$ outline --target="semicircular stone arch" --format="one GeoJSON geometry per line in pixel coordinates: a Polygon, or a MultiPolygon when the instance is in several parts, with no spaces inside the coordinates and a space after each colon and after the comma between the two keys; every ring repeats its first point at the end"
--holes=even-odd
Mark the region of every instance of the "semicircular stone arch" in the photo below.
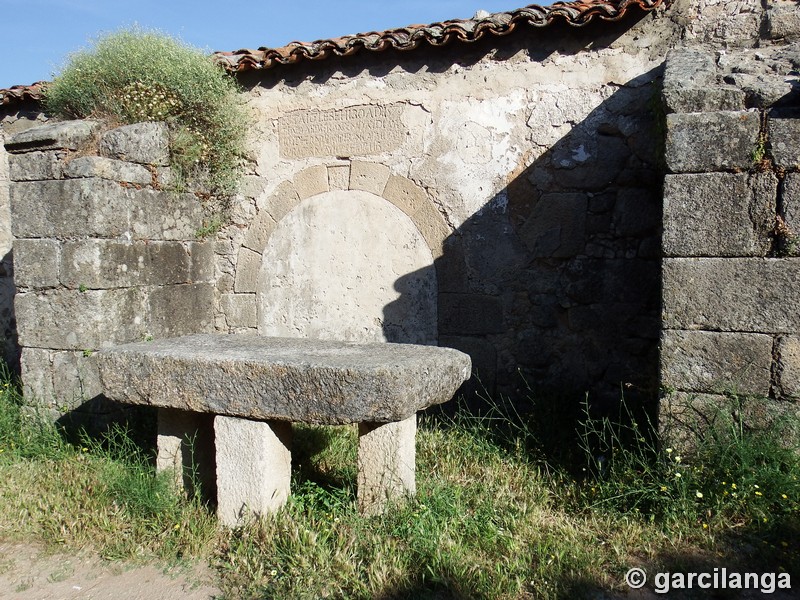
{"type": "Polygon", "coordinates": [[[311,167],[297,174],[291,182],[284,181],[265,202],[247,232],[237,258],[235,288],[237,294],[247,294],[254,304],[258,329],[260,334],[366,341],[387,341],[435,344],[437,340],[437,280],[435,262],[442,255],[445,239],[453,232],[423,189],[407,178],[391,174],[389,168],[375,163],[355,161],[311,167]]]}

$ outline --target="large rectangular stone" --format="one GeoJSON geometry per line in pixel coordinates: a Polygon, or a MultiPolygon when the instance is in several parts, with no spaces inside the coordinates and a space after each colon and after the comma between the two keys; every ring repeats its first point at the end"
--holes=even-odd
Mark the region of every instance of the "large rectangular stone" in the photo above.
{"type": "Polygon", "coordinates": [[[99,122],[87,120],[76,120],[74,121],[58,121],[25,130],[12,136],[5,144],[6,150],[11,153],[16,153],[50,149],[64,149],[77,150],[89,142],[100,126],[99,122]]]}
{"type": "Polygon", "coordinates": [[[402,421],[389,423],[359,423],[358,473],[357,492],[359,510],[362,514],[375,515],[383,513],[390,502],[396,501],[406,495],[412,495],[416,492],[415,469],[415,438],[417,426],[415,414],[402,421]]]}
{"type": "Polygon", "coordinates": [[[205,241],[201,242],[191,242],[186,245],[191,259],[190,272],[190,281],[194,283],[214,282],[216,269],[215,264],[214,243],[210,241],[205,241]]]}
{"type": "Polygon", "coordinates": [[[782,204],[781,208],[787,229],[784,233],[788,239],[784,240],[793,248],[789,248],[795,255],[800,249],[800,173],[788,173],[782,183],[781,194],[782,204]]]}
{"type": "Polygon", "coordinates": [[[777,374],[778,380],[777,391],[779,396],[783,398],[787,398],[795,400],[800,399],[800,336],[796,335],[790,335],[779,338],[777,346],[777,374]]]}
{"type": "Polygon", "coordinates": [[[703,331],[686,331],[666,330],[662,332],[661,349],[661,374],[663,386],[680,391],[714,393],[729,392],[767,396],[770,390],[773,344],[772,335],[741,333],[726,333],[703,331]]]}
{"type": "Polygon", "coordinates": [[[665,258],[662,265],[663,299],[662,321],[666,329],[698,329],[763,333],[793,333],[800,329],[800,296],[797,292],[800,279],[800,259],[718,258],[665,258]]]}
{"type": "Polygon", "coordinates": [[[764,256],[770,251],[772,243],[771,235],[775,225],[778,180],[771,172],[754,174],[742,173],[714,173],[667,175],[664,182],[663,211],[663,251],[665,256],[764,256]]]}
{"type": "Polygon", "coordinates": [[[59,285],[60,244],[57,240],[47,239],[16,239],[13,243],[14,278],[15,284],[21,288],[43,289],[55,287],[59,285]]]}
{"type": "Polygon", "coordinates": [[[15,236],[25,238],[52,237],[93,237],[104,238],[121,236],[129,230],[131,191],[112,181],[91,178],[74,180],[21,182],[11,185],[10,192],[12,231],[15,236]]]}
{"type": "Polygon", "coordinates": [[[290,423],[275,421],[265,422],[234,418],[219,415],[214,418],[214,431],[216,447],[216,465],[218,500],[217,514],[221,523],[228,527],[234,527],[258,516],[276,512],[287,500],[290,492],[291,470],[291,452],[292,432],[290,423]]]}
{"type": "Polygon", "coordinates": [[[199,283],[197,284],[175,285],[156,288],[150,291],[148,300],[150,333],[157,338],[164,338],[190,334],[208,332],[213,329],[214,286],[209,283],[199,283]]]}
{"type": "Polygon", "coordinates": [[[797,169],[800,165],[800,111],[782,112],[774,110],[770,112],[768,120],[770,149],[772,156],[776,165],[785,169],[797,169]]]}
{"type": "Polygon", "coordinates": [[[800,38],[800,12],[794,3],[784,3],[786,4],[775,6],[770,6],[765,13],[765,27],[767,35],[770,39],[777,40],[795,40],[800,38]]]}
{"type": "Polygon", "coordinates": [[[10,180],[15,182],[41,180],[60,179],[63,173],[65,152],[61,151],[52,151],[48,152],[33,152],[8,156],[10,180]]]}
{"type": "Polygon", "coordinates": [[[199,230],[203,227],[203,209],[200,200],[192,194],[187,193],[179,194],[172,191],[132,190],[130,195],[131,231],[134,239],[178,241],[195,241],[199,230]]]}
{"type": "Polygon", "coordinates": [[[69,178],[101,178],[119,182],[125,182],[140,185],[150,185],[153,181],[153,174],[144,166],[114,159],[94,156],[86,156],[73,159],[64,167],[64,175],[69,178]]]}
{"type": "Polygon", "coordinates": [[[101,376],[108,397],[128,403],[206,412],[262,421],[279,420],[319,424],[382,423],[401,421],[430,406],[450,400],[458,387],[469,377],[471,364],[469,357],[453,349],[409,344],[379,343],[362,344],[301,338],[274,338],[256,335],[217,335],[190,336],[124,345],[98,352],[101,376]]]}
{"type": "Polygon", "coordinates": [[[97,349],[111,344],[128,342],[142,339],[147,335],[145,295],[141,289],[122,289],[118,290],[57,290],[36,293],[32,292],[18,294],[15,299],[15,308],[20,346],[27,347],[72,350],[97,349]]]}
{"type": "Polygon", "coordinates": [[[102,390],[94,352],[88,349],[83,351],[53,351],[53,376],[54,388],[61,412],[67,412],[63,409],[73,410],[86,402],[102,394],[102,390]]]}
{"type": "Polygon", "coordinates": [[[667,115],[666,149],[665,153],[668,170],[674,173],[707,172],[734,169],[747,169],[752,166],[754,159],[754,152],[758,144],[760,129],[760,114],[756,111],[720,111],[709,113],[679,113],[667,115]]]}
{"type": "Polygon", "coordinates": [[[50,406],[55,405],[55,391],[53,385],[53,351],[46,349],[23,347],[20,356],[20,375],[23,387],[23,394],[27,405],[50,406]]]}
{"type": "Polygon", "coordinates": [[[203,245],[194,243],[187,245],[180,242],[130,242],[96,239],[64,242],[60,270],[61,283],[70,288],[107,289],[111,288],[192,283],[196,274],[200,274],[208,278],[207,267],[203,266],[201,270],[194,266],[195,260],[189,249],[203,245]]]}
{"type": "Polygon", "coordinates": [[[709,52],[691,48],[679,48],[669,52],[665,63],[663,96],[668,112],[686,113],[719,111],[740,110],[744,108],[746,96],[744,92],[731,86],[718,85],[717,80],[717,69],[713,55],[709,52]]]}
{"type": "Polygon", "coordinates": [[[674,449],[676,454],[691,455],[706,436],[729,436],[733,428],[749,431],[777,430],[783,433],[781,441],[784,448],[796,449],[800,443],[800,432],[790,426],[781,428],[781,423],[793,423],[800,417],[800,404],[756,396],[701,394],[674,392],[662,398],[659,407],[659,430],[663,444],[674,449]]]}
{"type": "Polygon", "coordinates": [[[122,126],[104,133],[100,138],[99,149],[102,156],[136,163],[166,166],[170,163],[169,144],[169,130],[166,124],[161,122],[143,122],[122,126]]]}
{"type": "Polygon", "coordinates": [[[257,328],[258,324],[257,315],[256,294],[223,294],[220,299],[221,309],[224,315],[227,326],[232,329],[247,328],[257,328]]]}

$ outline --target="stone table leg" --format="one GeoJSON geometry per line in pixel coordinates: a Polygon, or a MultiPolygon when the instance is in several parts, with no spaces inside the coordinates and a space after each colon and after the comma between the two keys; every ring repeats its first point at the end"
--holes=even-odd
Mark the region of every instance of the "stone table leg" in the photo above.
{"type": "Polygon", "coordinates": [[[158,412],[158,431],[156,469],[160,472],[171,472],[177,487],[187,489],[190,493],[201,492],[205,498],[213,498],[215,494],[215,473],[213,415],[180,410],[176,409],[160,408],[158,412]]]}
{"type": "Polygon", "coordinates": [[[228,527],[236,527],[245,517],[274,512],[284,505],[290,492],[292,423],[277,421],[263,422],[223,416],[216,416],[214,426],[216,438],[218,518],[222,524],[228,527]]]}
{"type": "Polygon", "coordinates": [[[358,502],[360,513],[368,515],[381,514],[389,501],[407,494],[411,495],[415,494],[415,452],[416,414],[402,421],[387,423],[359,423],[358,475],[358,502]]]}

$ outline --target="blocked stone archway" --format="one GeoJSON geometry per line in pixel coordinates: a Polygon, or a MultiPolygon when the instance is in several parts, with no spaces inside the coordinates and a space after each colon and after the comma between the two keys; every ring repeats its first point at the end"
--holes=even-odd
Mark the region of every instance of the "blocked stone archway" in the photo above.
{"type": "Polygon", "coordinates": [[[312,167],[298,173],[291,182],[283,182],[262,205],[257,218],[250,227],[238,255],[235,286],[236,296],[246,303],[245,309],[254,316],[260,334],[374,341],[378,340],[428,344],[437,342],[437,279],[433,262],[442,255],[444,242],[451,230],[423,189],[405,177],[391,175],[389,168],[379,164],[357,161],[312,167]]]}

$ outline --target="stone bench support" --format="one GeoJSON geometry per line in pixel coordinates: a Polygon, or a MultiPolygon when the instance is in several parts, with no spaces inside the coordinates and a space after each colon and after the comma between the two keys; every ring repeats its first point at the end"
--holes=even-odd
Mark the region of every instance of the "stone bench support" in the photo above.
{"type": "Polygon", "coordinates": [[[415,492],[415,452],[416,412],[449,399],[470,374],[471,366],[469,356],[448,348],[383,343],[365,344],[241,335],[195,335],[178,338],[123,345],[97,353],[99,371],[107,397],[126,403],[155,406],[159,409],[158,469],[174,471],[178,484],[197,482],[206,487],[216,487],[218,517],[224,525],[233,527],[249,516],[274,512],[284,505],[290,493],[292,422],[337,425],[357,422],[359,430],[358,469],[358,507],[363,514],[380,514],[391,501],[415,492]]]}
{"type": "Polygon", "coordinates": [[[268,514],[276,511],[285,504],[290,492],[291,466],[291,447],[292,431],[290,423],[278,421],[255,421],[232,417],[216,416],[214,420],[214,431],[216,436],[217,488],[218,501],[217,512],[220,521],[226,524],[239,523],[249,515],[268,514]]]}
{"type": "Polygon", "coordinates": [[[387,503],[406,495],[412,495],[416,492],[415,477],[415,456],[416,414],[402,421],[389,423],[360,423],[358,429],[359,436],[358,459],[358,505],[361,512],[368,515],[381,514],[387,503]]]}

